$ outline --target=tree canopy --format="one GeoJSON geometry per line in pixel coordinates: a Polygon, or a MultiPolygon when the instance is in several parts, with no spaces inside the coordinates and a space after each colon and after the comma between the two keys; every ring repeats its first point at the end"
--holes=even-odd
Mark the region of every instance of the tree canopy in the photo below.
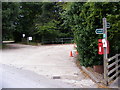
{"type": "Polygon", "coordinates": [[[4,2],[2,6],[3,6],[3,11],[2,9],[3,15],[3,40],[12,39],[14,39],[16,42],[21,41],[23,32],[25,35],[26,33],[26,37],[31,36],[33,36],[34,40],[38,40],[41,41],[45,38],[49,38],[53,39],[61,37],[72,37],[72,33],[67,31],[70,31],[70,28],[69,30],[63,26],[62,25],[63,21],[60,14],[63,10],[62,5],[64,4],[60,4],[56,2],[21,2],[17,3],[11,2],[12,3],[8,2],[9,3],[4,2]],[[59,31],[59,35],[58,33],[59,31]]]}
{"type": "Polygon", "coordinates": [[[19,11],[19,3],[14,3],[6,2],[4,3],[3,1],[2,6],[2,28],[3,36],[3,40],[13,38],[12,33],[15,29],[15,25],[17,20],[17,18],[19,11]]]}

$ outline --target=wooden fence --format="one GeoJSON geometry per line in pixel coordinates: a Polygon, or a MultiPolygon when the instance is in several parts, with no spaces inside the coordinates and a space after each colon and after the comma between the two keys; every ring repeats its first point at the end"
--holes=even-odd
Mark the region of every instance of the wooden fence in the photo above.
{"type": "Polygon", "coordinates": [[[107,65],[108,73],[108,84],[112,81],[117,79],[120,75],[120,54],[116,54],[116,55],[108,59],[108,67],[107,65]]]}

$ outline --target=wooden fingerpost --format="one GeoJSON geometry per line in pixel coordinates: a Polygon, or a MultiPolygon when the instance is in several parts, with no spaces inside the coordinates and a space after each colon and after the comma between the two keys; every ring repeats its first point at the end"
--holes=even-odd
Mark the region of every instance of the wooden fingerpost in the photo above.
{"type": "MultiPolygon", "coordinates": [[[[107,62],[108,58],[107,53],[107,48],[108,47],[104,46],[104,53],[103,57],[104,67],[104,75],[105,85],[108,85],[108,70],[107,65],[108,67],[108,60],[107,62]]],[[[103,39],[105,40],[105,44],[107,41],[107,22],[106,18],[103,18],[103,39]]],[[[103,44],[104,44],[104,43],[103,42],[103,44]]]]}

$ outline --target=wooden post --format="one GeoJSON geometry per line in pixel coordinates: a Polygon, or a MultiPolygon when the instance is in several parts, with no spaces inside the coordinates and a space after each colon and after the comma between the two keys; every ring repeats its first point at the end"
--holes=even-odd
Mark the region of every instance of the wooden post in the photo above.
{"type": "Polygon", "coordinates": [[[29,37],[27,37],[27,44],[29,44],[29,37]]]}
{"type": "MultiPolygon", "coordinates": [[[[107,47],[104,47],[104,53],[103,57],[104,67],[104,76],[105,84],[108,85],[108,60],[107,51],[107,47]]],[[[103,18],[103,31],[104,29],[103,34],[103,40],[104,38],[107,43],[107,22],[106,18],[103,18]]]]}
{"type": "Polygon", "coordinates": [[[63,37],[62,40],[62,45],[64,41],[63,42],[63,37]]]}
{"type": "Polygon", "coordinates": [[[120,62],[117,62],[118,60],[118,54],[116,54],[116,61],[117,63],[116,64],[117,69],[116,70],[116,74],[117,72],[116,79],[119,75],[118,76],[119,72],[118,63],[120,62]]]}

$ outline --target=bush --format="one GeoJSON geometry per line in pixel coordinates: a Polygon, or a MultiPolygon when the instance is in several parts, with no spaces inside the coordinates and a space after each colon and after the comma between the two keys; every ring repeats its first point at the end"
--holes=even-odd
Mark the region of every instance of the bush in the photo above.
{"type": "Polygon", "coordinates": [[[86,66],[100,65],[103,64],[103,55],[98,55],[98,39],[102,39],[103,37],[104,36],[95,34],[95,30],[98,28],[102,28],[102,18],[105,17],[107,18],[107,21],[111,23],[111,27],[108,31],[108,39],[110,43],[110,52],[109,57],[114,55],[118,53],[119,53],[120,49],[119,45],[120,41],[117,40],[119,34],[120,36],[120,32],[118,32],[120,27],[120,20],[117,18],[120,18],[120,14],[119,13],[120,11],[119,6],[120,8],[120,3],[116,3],[106,2],[102,3],[98,2],[89,2],[85,3],[74,3],[69,11],[65,11],[67,12],[66,16],[67,15],[66,21],[70,20],[69,21],[68,23],[71,25],[72,31],[73,29],[75,42],[77,45],[77,49],[80,55],[80,59],[81,65],[86,66]]]}

